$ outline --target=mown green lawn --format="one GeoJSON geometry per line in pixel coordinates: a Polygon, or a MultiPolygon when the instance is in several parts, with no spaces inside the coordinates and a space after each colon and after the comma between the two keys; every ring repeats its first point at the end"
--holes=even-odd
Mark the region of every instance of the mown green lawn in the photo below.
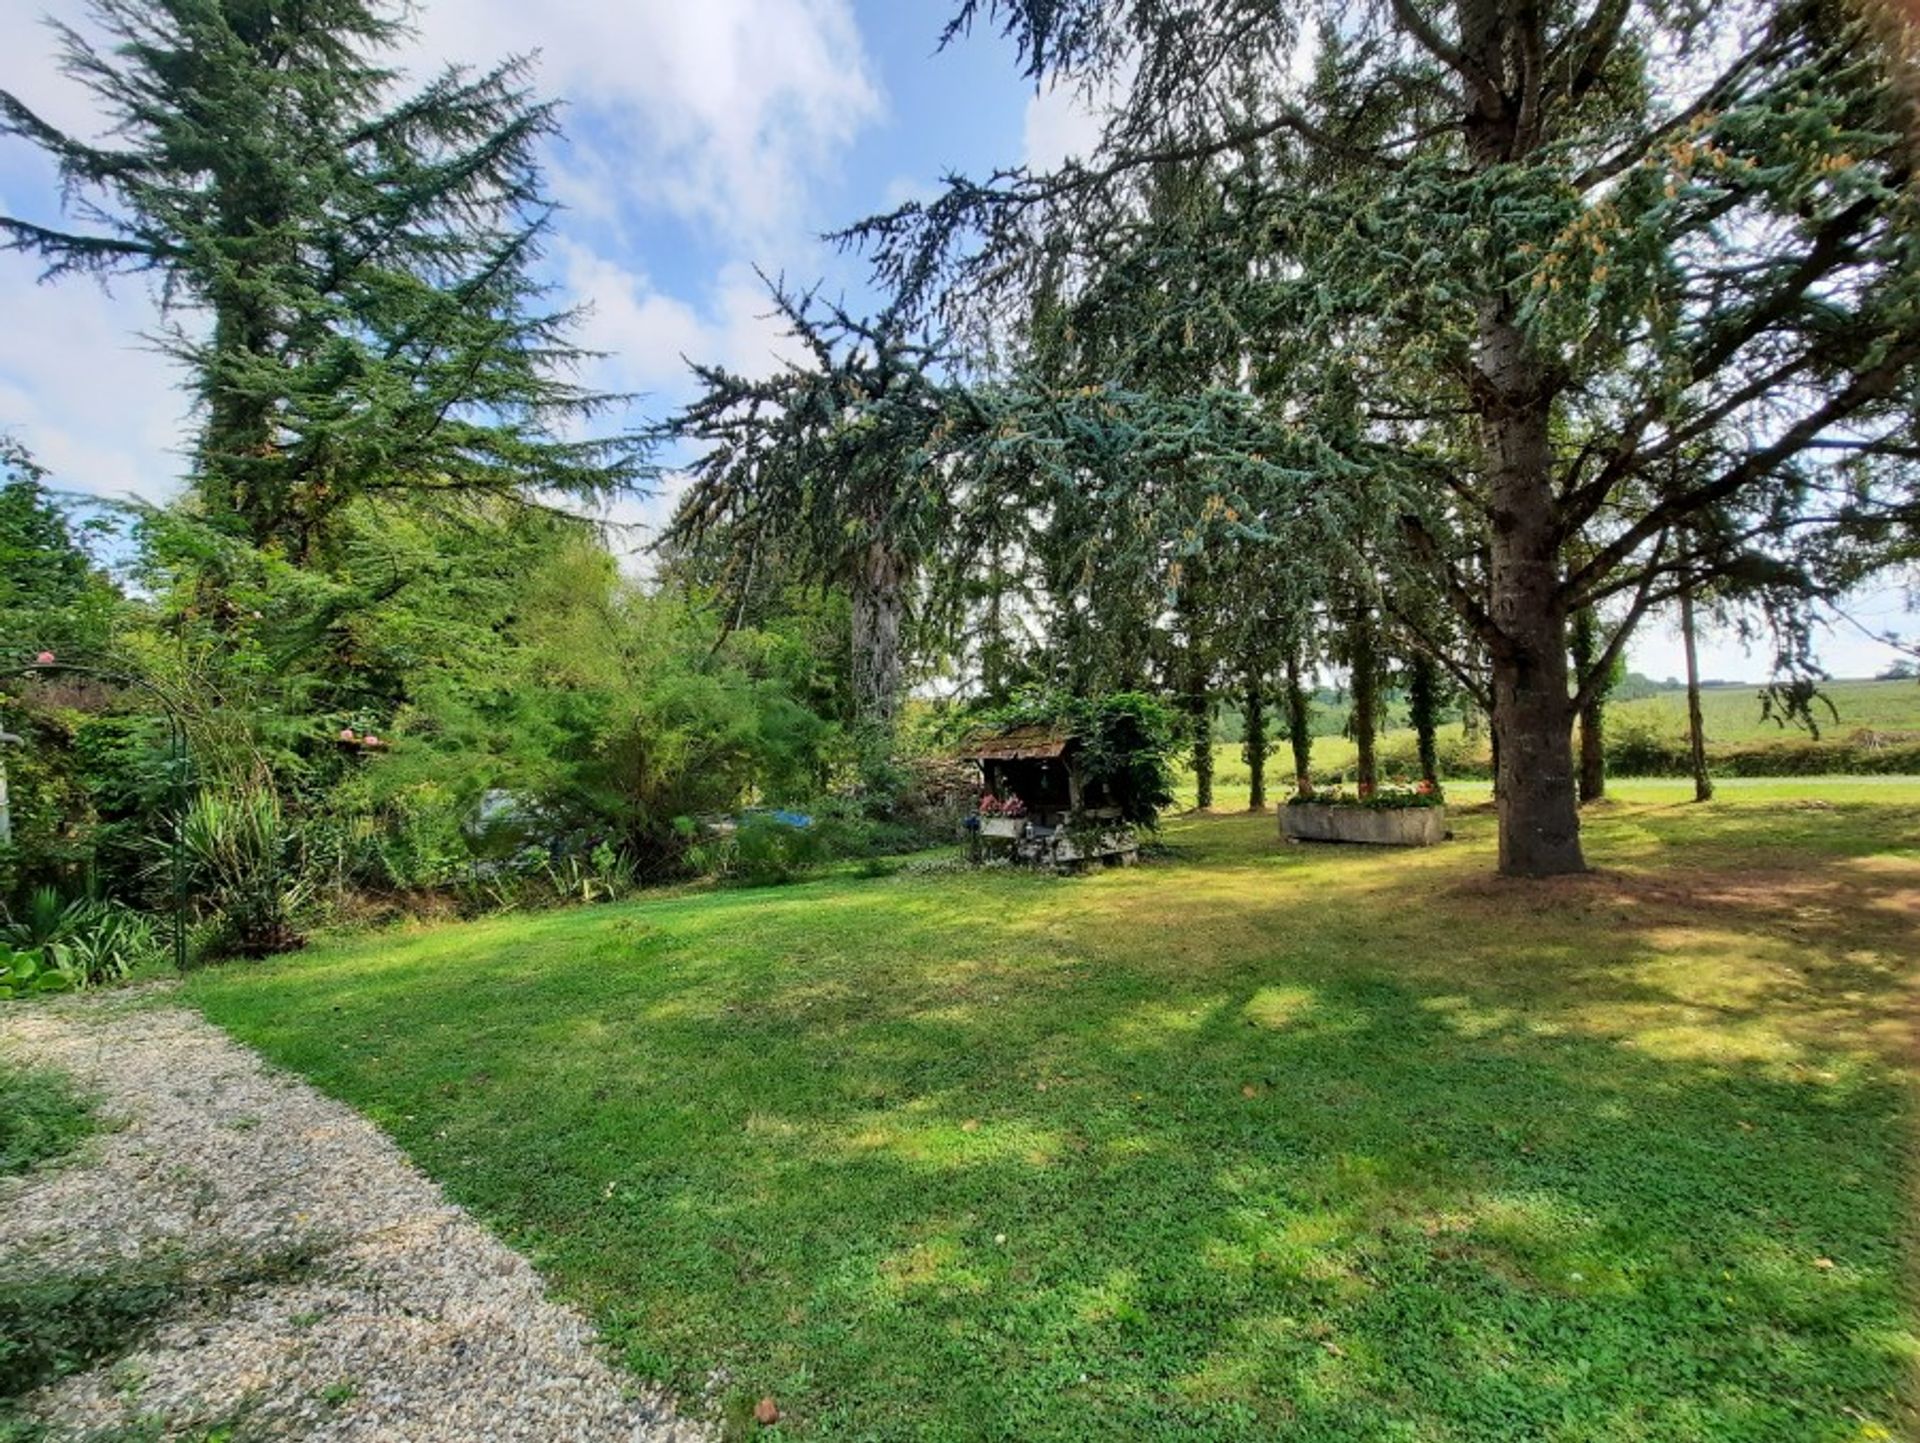
{"type": "Polygon", "coordinates": [[[834,880],[343,939],[280,962],[201,973],[186,995],[233,1032],[362,1109],[595,1316],[628,1364],[740,1419],[763,1394],[780,1401],[782,1434],[826,1439],[1751,1440],[1863,1440],[1904,1435],[1917,1332],[1904,1284],[1913,1117],[1909,994],[1920,913],[1920,783],[1741,787],[1706,809],[1631,783],[1589,823],[1596,876],[1528,886],[1491,877],[1492,817],[1462,814],[1455,845],[1413,855],[1278,846],[1271,816],[1176,820],[1166,859],[1070,882],[996,872],[834,880]]]}

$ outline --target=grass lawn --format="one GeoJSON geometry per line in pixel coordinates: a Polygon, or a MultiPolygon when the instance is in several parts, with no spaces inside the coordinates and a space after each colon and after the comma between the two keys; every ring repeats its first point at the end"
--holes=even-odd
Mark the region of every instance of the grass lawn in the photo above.
{"type": "Polygon", "coordinates": [[[838,1439],[1739,1440],[1863,1440],[1904,1436],[1918,1343],[1907,1287],[1913,1065],[1910,986],[1920,912],[1920,782],[1736,786],[1702,809],[1676,789],[1626,784],[1589,822],[1596,876],[1528,886],[1492,877],[1492,816],[1465,810],[1455,845],[1414,854],[1278,846],[1271,816],[1177,819],[1155,864],[1074,881],[992,872],[829,880],[338,940],[289,959],[198,974],[187,996],[236,1034],[365,1111],[598,1319],[625,1361],[741,1418],[764,1393],[780,1400],[784,1435],[838,1439]]]}

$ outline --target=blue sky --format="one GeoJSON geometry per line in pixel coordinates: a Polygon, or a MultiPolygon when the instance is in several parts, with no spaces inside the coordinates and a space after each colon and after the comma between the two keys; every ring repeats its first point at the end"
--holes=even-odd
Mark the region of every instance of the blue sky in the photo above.
{"type": "MultiPolygon", "coordinates": [[[[1009,46],[988,33],[935,53],[949,0],[562,0],[424,0],[409,64],[420,71],[452,59],[481,65],[508,54],[538,51],[540,88],[565,100],[567,138],[547,157],[553,191],[567,206],[546,264],[565,295],[592,305],[585,342],[612,355],[593,379],[609,389],[642,393],[641,415],[659,414],[685,392],[684,354],[756,371],[777,364],[782,345],[753,266],[857,294],[862,267],[818,242],[819,233],[933,187],[948,168],[979,173],[1005,162],[1052,163],[1091,140],[1091,123],[1066,94],[1038,96],[1020,78],[1009,46]]],[[[189,418],[172,369],[137,339],[154,325],[153,303],[139,282],[119,282],[109,294],[84,281],[39,286],[31,262],[3,255],[0,269],[0,427],[16,431],[69,490],[162,498],[175,486],[189,418]]],[[[0,82],[61,126],[90,132],[87,99],[54,71],[43,0],[0,0],[0,82]]],[[[59,202],[50,169],[23,143],[0,144],[0,210],[52,220],[59,202]]],[[[1821,652],[1838,674],[1868,674],[1893,655],[1851,632],[1831,636],[1821,652]]],[[[1761,677],[1765,651],[1748,656],[1733,638],[1712,638],[1703,663],[1713,676],[1761,677]]],[[[1659,677],[1680,669],[1671,627],[1654,623],[1634,650],[1634,665],[1659,677]]],[[[1872,629],[1915,630],[1897,594],[1863,598],[1859,611],[1872,629]]],[[[622,509],[642,524],[658,516],[663,500],[622,509]]]]}

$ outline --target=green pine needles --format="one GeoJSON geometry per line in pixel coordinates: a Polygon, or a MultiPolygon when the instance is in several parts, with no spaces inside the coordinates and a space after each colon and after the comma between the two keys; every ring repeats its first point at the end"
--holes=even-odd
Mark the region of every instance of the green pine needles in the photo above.
{"type": "Polygon", "coordinates": [[[479,74],[451,67],[412,91],[378,58],[404,39],[404,6],[372,0],[90,0],[90,17],[110,42],[101,48],[69,25],[57,25],[65,70],[93,93],[112,140],[96,144],[54,127],[13,94],[0,91],[0,133],[29,141],[58,165],[68,197],[68,226],[0,216],[0,242],[44,260],[49,276],[149,274],[166,309],[161,343],[189,369],[204,410],[192,484],[206,515],[229,533],[303,562],[326,551],[341,511],[357,501],[406,502],[473,496],[599,495],[637,485],[646,475],[634,437],[579,435],[580,424],[616,399],[581,387],[569,373],[586,356],[570,341],[573,313],[551,309],[533,270],[554,209],[542,190],[538,148],[555,130],[555,106],[531,93],[528,62],[513,58],[479,74]]]}

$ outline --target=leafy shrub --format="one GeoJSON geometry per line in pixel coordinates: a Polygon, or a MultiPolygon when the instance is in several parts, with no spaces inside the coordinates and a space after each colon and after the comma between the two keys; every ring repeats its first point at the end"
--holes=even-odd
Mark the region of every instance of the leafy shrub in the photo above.
{"type": "Polygon", "coordinates": [[[748,885],[773,885],[792,881],[823,864],[827,859],[825,840],[817,827],[797,825],[768,815],[754,814],[743,819],[735,833],[736,876],[748,885]]]}
{"type": "Polygon", "coordinates": [[[164,960],[165,950],[152,919],[119,902],[87,898],[65,900],[52,887],[37,888],[17,915],[10,914],[0,932],[8,947],[0,956],[2,995],[93,987],[121,980],[138,968],[164,960]]]}
{"type": "Polygon", "coordinates": [[[151,918],[115,901],[85,902],[70,931],[45,949],[55,968],[77,988],[85,989],[122,980],[140,967],[165,961],[166,950],[151,918]]]}
{"type": "Polygon", "coordinates": [[[573,852],[547,858],[543,870],[558,899],[571,902],[592,903],[619,900],[637,887],[637,868],[628,853],[603,840],[584,854],[573,852]]]}
{"type": "Polygon", "coordinates": [[[55,887],[44,885],[32,890],[19,910],[8,909],[0,929],[0,937],[16,947],[42,949],[60,938],[70,926],[74,907],[55,887]]]}
{"type": "Polygon", "coordinates": [[[210,943],[212,954],[260,957],[295,949],[305,942],[293,919],[308,894],[296,835],[287,823],[278,796],[267,786],[254,784],[227,791],[203,788],[189,805],[184,818],[183,841],[193,890],[215,924],[210,943]]]}
{"type": "Polygon", "coordinates": [[[69,990],[72,984],[66,976],[48,963],[42,949],[20,949],[0,944],[0,1000],[69,990]]]}
{"type": "Polygon", "coordinates": [[[1667,730],[1654,716],[1615,711],[1608,714],[1605,727],[1604,752],[1608,773],[1621,776],[1676,776],[1690,773],[1690,761],[1685,739],[1667,730]]]}
{"type": "MultiPolygon", "coordinates": [[[[1485,738],[1470,739],[1460,730],[1443,730],[1434,737],[1436,770],[1441,778],[1464,780],[1486,780],[1490,775],[1491,755],[1485,738]]],[[[1382,777],[1391,780],[1413,780],[1422,776],[1416,736],[1402,733],[1387,740],[1378,748],[1377,765],[1382,777]]]]}

